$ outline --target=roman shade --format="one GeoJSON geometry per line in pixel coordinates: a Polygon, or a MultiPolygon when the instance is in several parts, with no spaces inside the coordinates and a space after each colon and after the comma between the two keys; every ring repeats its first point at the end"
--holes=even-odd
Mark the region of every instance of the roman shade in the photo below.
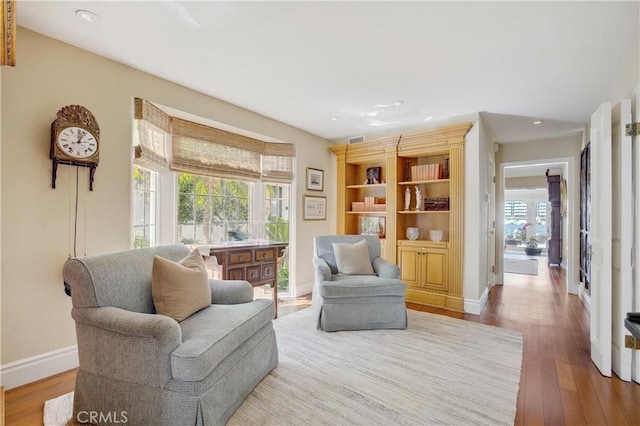
{"type": "Polygon", "coordinates": [[[263,149],[264,142],[244,136],[185,120],[173,117],[172,122],[172,154],[171,169],[177,171],[226,178],[245,180],[260,180],[261,176],[260,159],[263,149]]]}
{"type": "Polygon", "coordinates": [[[293,166],[295,155],[295,147],[293,144],[281,143],[275,143],[265,142],[264,147],[261,166],[262,176],[262,180],[271,182],[290,183],[293,181],[293,166]]]}
{"type": "Polygon", "coordinates": [[[170,135],[171,129],[171,117],[149,102],[139,98],[135,98],[134,119],[135,121],[137,142],[134,147],[135,151],[134,163],[145,168],[156,171],[166,170],[169,166],[166,153],[166,143],[170,135]]]}

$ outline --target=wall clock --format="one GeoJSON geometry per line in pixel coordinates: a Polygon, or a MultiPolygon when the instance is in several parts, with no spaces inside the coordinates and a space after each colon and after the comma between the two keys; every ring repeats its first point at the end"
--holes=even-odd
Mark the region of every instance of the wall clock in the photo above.
{"type": "Polygon", "coordinates": [[[52,163],[52,188],[56,188],[57,168],[59,164],[87,167],[90,169],[89,180],[89,187],[92,192],[95,173],[99,161],[100,141],[100,132],[98,124],[93,114],[83,106],[75,105],[62,107],[58,112],[56,119],[52,122],[50,156],[52,163]]]}

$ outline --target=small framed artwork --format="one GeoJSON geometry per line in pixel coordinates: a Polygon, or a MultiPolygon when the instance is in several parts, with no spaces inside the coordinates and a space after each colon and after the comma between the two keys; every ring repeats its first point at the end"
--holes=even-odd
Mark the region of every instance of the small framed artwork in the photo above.
{"type": "Polygon", "coordinates": [[[314,191],[324,191],[324,171],[319,169],[311,168],[308,167],[306,177],[306,189],[314,191]]]}
{"type": "Polygon", "coordinates": [[[309,196],[305,195],[303,198],[304,207],[303,205],[303,220],[326,220],[326,206],[327,198],[323,196],[309,196]]]}
{"type": "Polygon", "coordinates": [[[366,175],[366,179],[365,184],[377,184],[381,183],[381,172],[382,168],[380,167],[369,167],[371,168],[367,168],[366,175]]]}

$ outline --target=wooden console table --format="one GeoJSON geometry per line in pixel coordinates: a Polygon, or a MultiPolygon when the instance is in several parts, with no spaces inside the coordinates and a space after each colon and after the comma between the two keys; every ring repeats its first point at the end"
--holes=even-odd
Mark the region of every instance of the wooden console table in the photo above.
{"type": "Polygon", "coordinates": [[[273,298],[277,317],[277,297],[278,259],[283,256],[288,243],[271,243],[269,244],[223,245],[210,248],[210,256],[214,256],[219,264],[222,268],[222,279],[233,280],[247,280],[253,287],[268,285],[273,289],[273,298]]]}

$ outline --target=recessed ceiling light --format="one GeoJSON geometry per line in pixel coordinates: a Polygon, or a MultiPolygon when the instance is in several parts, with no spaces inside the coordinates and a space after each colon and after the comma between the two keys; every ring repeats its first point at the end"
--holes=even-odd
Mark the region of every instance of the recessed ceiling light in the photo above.
{"type": "Polygon", "coordinates": [[[542,120],[537,120],[533,122],[534,125],[538,125],[542,123],[542,120]]]}
{"type": "Polygon", "coordinates": [[[432,120],[433,117],[430,115],[431,116],[427,116],[425,119],[425,121],[429,121],[432,120]]]}
{"type": "Polygon", "coordinates": [[[86,10],[76,10],[76,15],[80,16],[81,17],[87,21],[92,22],[99,20],[100,18],[98,15],[90,11],[86,10]]]}
{"type": "Polygon", "coordinates": [[[400,100],[398,100],[394,102],[395,107],[396,106],[400,106],[404,104],[404,101],[400,100]]]}
{"type": "Polygon", "coordinates": [[[338,116],[334,116],[330,118],[334,121],[336,121],[340,119],[340,117],[338,116]]]}

